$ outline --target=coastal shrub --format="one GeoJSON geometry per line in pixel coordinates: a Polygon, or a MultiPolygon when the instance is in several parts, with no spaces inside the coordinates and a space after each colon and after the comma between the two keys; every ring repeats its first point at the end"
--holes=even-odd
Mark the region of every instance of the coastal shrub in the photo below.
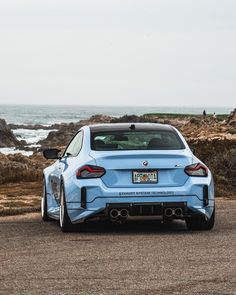
{"type": "Polygon", "coordinates": [[[195,147],[196,152],[196,156],[200,158],[211,170],[213,174],[216,188],[216,196],[231,195],[235,195],[236,185],[236,142],[227,140],[206,140],[204,141],[200,141],[190,144],[195,147]]]}
{"type": "Polygon", "coordinates": [[[210,165],[215,168],[215,169],[220,175],[228,180],[228,182],[235,182],[236,180],[236,149],[225,150],[223,154],[217,154],[213,155],[210,159],[209,164],[210,165]]]}

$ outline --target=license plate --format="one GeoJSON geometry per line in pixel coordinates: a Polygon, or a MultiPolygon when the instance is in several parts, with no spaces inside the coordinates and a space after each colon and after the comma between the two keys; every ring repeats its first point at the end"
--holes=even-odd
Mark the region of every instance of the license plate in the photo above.
{"type": "Polygon", "coordinates": [[[153,183],[157,183],[158,181],[158,174],[157,170],[148,170],[144,171],[133,171],[133,183],[138,184],[142,184],[149,183],[149,184],[153,183]]]}

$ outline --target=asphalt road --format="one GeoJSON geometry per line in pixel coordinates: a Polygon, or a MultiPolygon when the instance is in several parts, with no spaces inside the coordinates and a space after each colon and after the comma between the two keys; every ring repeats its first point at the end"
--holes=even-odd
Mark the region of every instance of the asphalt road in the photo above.
{"type": "Polygon", "coordinates": [[[172,294],[236,294],[236,200],[219,200],[217,204],[216,226],[211,232],[191,232],[186,230],[184,223],[178,221],[168,225],[163,225],[158,222],[144,222],[130,223],[120,227],[99,223],[89,225],[82,233],[63,234],[59,228],[57,222],[42,223],[39,214],[31,214],[20,216],[0,218],[0,295],[23,294],[90,294],[137,294],[141,295],[172,294]]]}

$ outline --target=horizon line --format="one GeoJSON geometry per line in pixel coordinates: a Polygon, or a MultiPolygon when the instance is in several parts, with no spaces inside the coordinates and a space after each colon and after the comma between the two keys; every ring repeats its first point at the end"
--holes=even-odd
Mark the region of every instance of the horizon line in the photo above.
{"type": "Polygon", "coordinates": [[[69,106],[88,107],[133,107],[142,108],[142,107],[149,108],[176,108],[202,108],[235,108],[235,106],[231,105],[226,105],[228,106],[222,105],[196,105],[147,105],[135,105],[137,106],[131,105],[120,105],[114,104],[116,105],[107,104],[103,104],[99,105],[95,104],[93,105],[79,104],[61,104],[63,103],[54,104],[56,103],[52,104],[48,103],[44,104],[40,103],[0,103],[0,105],[5,106],[14,106],[12,105],[19,106],[17,105],[22,106],[69,106]]]}

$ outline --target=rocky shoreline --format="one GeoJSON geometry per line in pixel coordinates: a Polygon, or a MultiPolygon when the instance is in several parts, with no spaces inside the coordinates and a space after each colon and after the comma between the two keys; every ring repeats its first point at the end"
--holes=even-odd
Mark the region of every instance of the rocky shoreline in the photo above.
{"type": "Polygon", "coordinates": [[[0,119],[0,147],[13,147],[11,146],[17,147],[21,147],[25,144],[26,144],[25,142],[17,140],[17,139],[11,129],[9,125],[8,126],[6,122],[4,119],[0,119]]]}
{"type": "MultiPolygon", "coordinates": [[[[14,147],[25,150],[29,149],[33,150],[33,155],[28,157],[21,154],[8,155],[0,154],[0,212],[7,209],[9,213],[11,210],[7,207],[2,200],[6,198],[6,193],[2,192],[2,187],[11,184],[16,184],[22,182],[30,184],[35,183],[38,190],[38,198],[37,207],[39,207],[39,197],[41,192],[42,172],[43,168],[49,165],[49,161],[45,160],[42,155],[42,150],[51,147],[55,147],[63,149],[80,127],[87,124],[129,122],[151,122],[169,124],[173,125],[181,131],[190,145],[195,149],[195,154],[204,162],[209,166],[213,173],[216,185],[216,196],[231,196],[235,195],[236,185],[236,112],[227,116],[221,116],[216,119],[211,116],[187,115],[163,114],[148,114],[141,116],[123,116],[119,118],[101,115],[95,115],[87,120],[82,120],[76,123],[69,123],[55,124],[51,126],[29,126],[29,128],[55,130],[50,132],[46,138],[36,144],[41,146],[31,148],[23,141],[18,141],[11,129],[28,128],[24,125],[7,125],[4,120],[0,119],[0,147],[14,147]]],[[[9,185],[8,192],[11,196],[11,186],[9,185]]],[[[13,194],[17,199],[17,190],[13,194]]]]}
{"type": "Polygon", "coordinates": [[[219,115],[216,120],[211,116],[207,116],[204,118],[200,115],[167,114],[146,114],[141,116],[131,115],[126,115],[118,118],[109,116],[99,115],[95,115],[86,120],[82,120],[75,123],[68,123],[54,124],[49,126],[39,125],[25,125],[7,124],[4,119],[0,119],[0,148],[5,147],[14,147],[20,149],[30,150],[37,152],[49,147],[55,146],[64,148],[66,143],[68,142],[78,129],[87,124],[108,123],[117,123],[146,122],[168,124],[173,125],[181,131],[188,141],[193,142],[198,142],[204,140],[211,141],[216,139],[219,140],[236,140],[236,110],[229,120],[230,116],[224,115],[219,115]],[[12,131],[17,129],[38,130],[52,130],[45,139],[38,141],[36,145],[40,145],[42,147],[29,147],[24,140],[18,140],[12,131]]]}

